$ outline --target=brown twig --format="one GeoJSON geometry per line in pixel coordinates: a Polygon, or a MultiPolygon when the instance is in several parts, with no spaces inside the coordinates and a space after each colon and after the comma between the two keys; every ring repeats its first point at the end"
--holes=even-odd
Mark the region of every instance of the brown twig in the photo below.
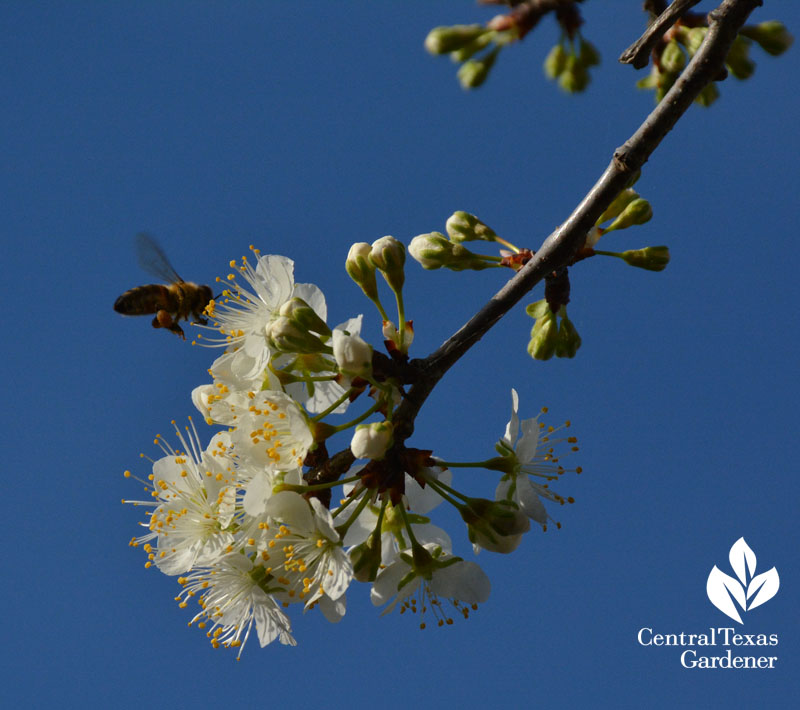
{"type": "Polygon", "coordinates": [[[698,4],[701,0],[674,0],[671,5],[658,16],[648,27],[642,36],[619,56],[619,62],[630,64],[638,70],[648,65],[651,52],[669,28],[692,7],[698,4]]]}
{"type": "MultiPolygon", "coordinates": [[[[569,263],[584,244],[587,232],[645,162],[707,84],[717,76],[739,29],[762,0],[725,0],[716,10],[709,14],[709,29],[703,43],[681,75],[663,99],[631,137],[615,151],[608,167],[566,221],[547,237],[533,258],[516,274],[461,328],[428,357],[409,363],[419,374],[419,379],[408,391],[393,419],[395,426],[395,445],[401,445],[413,433],[415,417],[434,387],[452,365],[506,313],[546,276],[569,263]]],[[[354,462],[350,449],[345,449],[334,456],[319,469],[305,474],[310,481],[333,481],[354,462]]]]}
{"type": "Polygon", "coordinates": [[[420,408],[444,373],[507,312],[547,275],[568,263],[583,244],[587,233],[599,217],[645,162],[707,84],[718,75],[738,31],[753,10],[762,4],[761,0],[724,0],[716,10],[709,14],[709,29],[703,43],[687,67],[663,99],[633,135],[615,151],[609,166],[565,222],[549,235],[535,255],[494,297],[460,329],[427,358],[415,363],[422,374],[421,379],[409,389],[406,397],[395,413],[395,442],[413,434],[413,422],[420,408]]]}

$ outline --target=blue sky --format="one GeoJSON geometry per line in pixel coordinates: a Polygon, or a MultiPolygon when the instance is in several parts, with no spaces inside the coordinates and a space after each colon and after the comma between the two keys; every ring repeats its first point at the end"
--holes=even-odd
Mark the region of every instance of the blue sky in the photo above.
{"type": "MultiPolygon", "coordinates": [[[[524,352],[531,323],[520,305],[455,366],[423,408],[412,443],[452,460],[487,458],[508,420],[511,387],[519,390],[523,417],[549,405],[552,423],[572,419],[583,475],[564,479],[561,490],[577,502],[556,512],[563,529],[529,533],[517,553],[477,558],[492,579],[492,596],[467,622],[421,632],[408,616],[380,616],[360,584],[350,590],[346,618],[334,627],[315,614],[292,616],[299,648],[248,646],[241,662],[211,647],[172,600],[178,587],[127,547],[140,515],[118,502],[140,492],[121,472],[147,473],[138,453],[156,454],[151,439],[194,411],[189,398],[216,354],[150,328],[146,319],[123,319],[110,308],[120,292],[149,280],[136,263],[132,237],[141,230],[157,234],[183,278],[209,283],[252,245],[296,259],[297,280],[316,283],[327,294],[330,324],[364,312],[367,339],[379,342],[378,317],[342,269],[349,244],[391,234],[407,243],[416,234],[440,229],[457,208],[474,212],[510,241],[534,249],[566,217],[652,107],[652,95],[634,89],[637,74],[613,60],[644,28],[639,2],[585,3],[585,33],[604,57],[585,95],[566,97],[542,77],[541,62],[558,35],[551,19],[501,56],[487,85],[469,95],[458,88],[450,61],[425,54],[421,41],[434,25],[488,20],[492,12],[466,1],[362,2],[3,3],[0,9],[3,111],[0,115],[6,332],[2,347],[10,404],[2,413],[6,437],[5,697],[18,707],[159,707],[263,702],[290,707],[476,707],[482,705],[572,707],[779,706],[796,687],[799,650],[797,621],[798,287],[795,247],[798,217],[797,48],[777,59],[753,49],[758,70],[749,82],[726,81],[712,109],[692,108],[650,159],[636,187],[654,206],[648,225],[606,237],[608,250],[668,243],[673,263],[660,275],[628,268],[615,260],[592,259],[573,268],[571,316],[584,341],[576,359],[533,362],[524,352]],[[746,615],[743,631],[779,635],[774,671],[701,671],[681,668],[676,649],[640,647],[636,632],[687,633],[735,625],[708,602],[704,584],[713,564],[730,573],[727,550],[742,535],[758,556],[758,572],[777,567],[782,586],[773,600],[746,615]]],[[[501,287],[507,272],[427,273],[412,263],[407,267],[407,311],[417,328],[413,356],[427,355],[501,287]]],[[[800,7],[768,0],[753,19],[781,19],[797,34],[800,7]]],[[[466,490],[489,496],[495,484],[476,470],[457,478],[466,490]]],[[[458,553],[472,556],[459,522],[445,515],[458,553]]]]}

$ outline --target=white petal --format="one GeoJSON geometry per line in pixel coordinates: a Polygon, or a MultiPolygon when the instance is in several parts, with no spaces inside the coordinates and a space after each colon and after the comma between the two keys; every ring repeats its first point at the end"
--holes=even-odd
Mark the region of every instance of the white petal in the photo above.
{"type": "Polygon", "coordinates": [[[430,585],[432,591],[439,596],[460,601],[469,604],[485,602],[489,597],[491,586],[489,578],[481,568],[474,562],[462,560],[439,570],[434,574],[430,585]]]}

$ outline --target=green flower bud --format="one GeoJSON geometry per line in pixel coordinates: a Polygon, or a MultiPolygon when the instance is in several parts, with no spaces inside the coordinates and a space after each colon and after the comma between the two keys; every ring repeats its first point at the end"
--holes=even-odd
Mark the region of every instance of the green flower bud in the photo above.
{"type": "Polygon", "coordinates": [[[315,333],[325,338],[330,337],[331,331],[325,322],[308,303],[298,297],[293,297],[282,305],[279,310],[279,315],[289,318],[294,325],[300,329],[315,333]]]}
{"type": "Polygon", "coordinates": [[[458,79],[463,89],[477,88],[485,81],[499,53],[499,49],[496,48],[479,60],[470,60],[461,65],[457,73],[458,79]]]}
{"type": "Polygon", "coordinates": [[[603,213],[596,223],[597,226],[611,219],[618,217],[625,209],[629,204],[640,196],[635,190],[628,188],[619,193],[615,199],[603,213]]]}
{"type": "Polygon", "coordinates": [[[482,24],[467,25],[439,26],[430,31],[424,42],[425,49],[432,54],[445,54],[459,49],[489,31],[482,24]]]}
{"type": "Polygon", "coordinates": [[[476,54],[491,44],[496,35],[494,32],[487,32],[459,49],[450,53],[450,57],[453,62],[459,64],[471,58],[476,54]]]}
{"type": "Polygon", "coordinates": [[[636,87],[640,89],[653,89],[657,87],[658,81],[658,71],[656,67],[651,68],[651,73],[636,82],[636,87]]]}
{"type": "Polygon", "coordinates": [[[522,535],[530,529],[530,523],[526,514],[520,510],[516,504],[508,500],[492,501],[486,499],[470,498],[465,506],[459,506],[459,511],[468,527],[469,540],[483,549],[501,553],[510,553],[519,545],[522,535]]]}
{"type": "Polygon", "coordinates": [[[555,353],[558,340],[558,332],[555,315],[548,309],[547,314],[537,319],[536,323],[531,331],[531,339],[527,347],[527,350],[530,356],[538,360],[549,360],[555,353]]]}
{"type": "Polygon", "coordinates": [[[672,73],[680,73],[686,64],[686,57],[682,49],[676,40],[671,40],[666,45],[661,55],[660,62],[663,70],[672,73]]]}
{"type": "Polygon", "coordinates": [[[706,86],[696,98],[695,101],[702,106],[707,107],[711,105],[719,96],[719,92],[716,86],[716,83],[712,82],[706,86]]]}
{"type": "Polygon", "coordinates": [[[350,249],[347,258],[345,267],[348,274],[367,296],[374,301],[378,298],[375,268],[369,258],[371,251],[371,245],[364,242],[353,244],[350,249]]]}
{"type": "Polygon", "coordinates": [[[573,358],[577,352],[581,345],[581,339],[577,331],[571,321],[566,317],[566,309],[562,307],[560,311],[562,318],[559,328],[556,346],[556,356],[562,358],[573,358]]]}
{"type": "Polygon", "coordinates": [[[413,238],[408,248],[409,254],[424,268],[430,270],[441,268],[446,265],[452,255],[453,245],[444,235],[438,232],[419,235],[413,238]]]}
{"type": "Polygon", "coordinates": [[[738,35],[732,45],[725,60],[726,66],[732,75],[736,78],[741,80],[749,78],[755,70],[755,63],[749,58],[750,40],[738,35]]]}
{"type": "Polygon", "coordinates": [[[391,446],[393,442],[393,425],[387,421],[381,421],[357,426],[350,443],[350,449],[355,458],[365,458],[375,460],[379,460],[383,458],[386,452],[391,446]]]}
{"type": "Polygon", "coordinates": [[[621,253],[620,256],[627,264],[640,268],[653,271],[660,271],[664,270],[669,262],[670,258],[669,250],[667,246],[656,246],[635,250],[629,250],[621,253]]]}
{"type": "Polygon", "coordinates": [[[686,38],[686,47],[690,57],[693,57],[694,55],[700,47],[708,30],[708,27],[695,27],[688,31],[686,38]]]}
{"type": "Polygon", "coordinates": [[[372,264],[381,271],[389,286],[397,293],[401,292],[404,281],[405,248],[403,244],[391,236],[386,236],[373,242],[369,258],[372,264]]]}
{"type": "Polygon", "coordinates": [[[563,46],[559,43],[553,47],[546,57],[544,64],[544,71],[546,76],[551,79],[555,79],[559,77],[566,68],[568,55],[563,46]]]}
{"type": "Polygon", "coordinates": [[[379,532],[373,532],[365,542],[350,550],[349,554],[352,564],[355,578],[360,582],[370,582],[374,581],[380,568],[382,559],[381,550],[381,536],[379,532]]]}
{"type": "Polygon", "coordinates": [[[628,204],[622,212],[604,231],[607,232],[624,229],[634,225],[644,224],[652,218],[652,209],[648,201],[642,198],[636,198],[628,204]]]}
{"type": "Polygon", "coordinates": [[[755,41],[765,51],[770,55],[777,56],[786,51],[793,44],[793,37],[786,29],[782,22],[774,21],[768,21],[759,24],[753,27],[744,27],[739,33],[755,41]]]}
{"type": "Polygon", "coordinates": [[[271,321],[266,328],[266,334],[270,348],[279,352],[306,353],[315,353],[325,350],[325,345],[317,336],[298,326],[289,317],[279,316],[271,321]]]}
{"type": "Polygon", "coordinates": [[[588,85],[590,80],[588,72],[575,55],[570,55],[567,60],[566,68],[558,78],[559,85],[566,93],[581,93],[588,85]]]}
{"type": "Polygon", "coordinates": [[[535,319],[545,317],[550,310],[546,299],[541,300],[528,305],[525,310],[528,315],[535,319]]]}
{"type": "Polygon", "coordinates": [[[475,216],[464,211],[457,211],[446,221],[446,230],[449,236],[450,241],[457,244],[466,241],[480,240],[489,241],[495,241],[497,237],[495,232],[479,219],[475,216]]]}
{"type": "Polygon", "coordinates": [[[596,48],[589,42],[581,37],[579,52],[579,62],[585,67],[595,66],[600,64],[600,56],[596,48]]]}

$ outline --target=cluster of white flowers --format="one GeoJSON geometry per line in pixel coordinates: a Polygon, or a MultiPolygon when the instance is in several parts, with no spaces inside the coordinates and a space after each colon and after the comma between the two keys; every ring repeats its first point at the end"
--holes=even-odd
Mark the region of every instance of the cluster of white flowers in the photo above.
{"type": "MultiPolygon", "coordinates": [[[[193,421],[182,431],[177,425],[178,448],[157,436],[156,441],[165,455],[154,462],[146,485],[150,501],[125,501],[147,507],[146,533],[130,541],[147,552],[147,566],[178,577],[180,606],[200,605],[191,623],[205,630],[213,645],[243,649],[253,627],[262,647],[275,640],[295,646],[286,609],[301,602],[305,611],[318,608],[329,622],[337,622],[345,615],[347,589],[353,580],[371,584],[371,602],[390,612],[396,605],[432,615],[439,625],[452,623],[452,610],[464,616],[489,597],[490,581],[477,564],[454,555],[449,534],[431,523],[428,514],[445,500],[457,508],[465,521],[474,547],[506,553],[516,548],[531,519],[545,527],[549,518],[540,499],[564,503],[547,485],[565,471],[557,462],[548,430],[534,418],[519,423],[517,393],[513,391],[512,418],[496,448],[499,456],[473,464],[502,474],[494,501],[468,497],[454,489],[447,462],[394,441],[392,415],[402,398],[403,383],[385,373],[373,371],[373,350],[360,336],[362,316],[328,329],[325,297],[315,285],[295,284],[291,259],[254,252],[254,264],[244,258],[221,298],[207,307],[216,335],[201,341],[225,347],[208,371],[214,382],[196,387],[191,398],[208,425],[221,426],[204,448],[193,421]],[[336,433],[349,430],[352,436],[348,463],[331,478],[318,473],[330,461],[324,442],[336,433]],[[323,419],[344,413],[350,403],[366,392],[375,402],[350,422],[334,425],[323,419]]],[[[390,356],[403,361],[413,338],[410,322],[405,322],[401,294],[404,247],[388,236],[371,245],[355,245],[348,259],[348,272],[379,308],[390,356]],[[374,271],[381,271],[397,297],[399,328],[387,320],[374,287],[374,271]]]]}

